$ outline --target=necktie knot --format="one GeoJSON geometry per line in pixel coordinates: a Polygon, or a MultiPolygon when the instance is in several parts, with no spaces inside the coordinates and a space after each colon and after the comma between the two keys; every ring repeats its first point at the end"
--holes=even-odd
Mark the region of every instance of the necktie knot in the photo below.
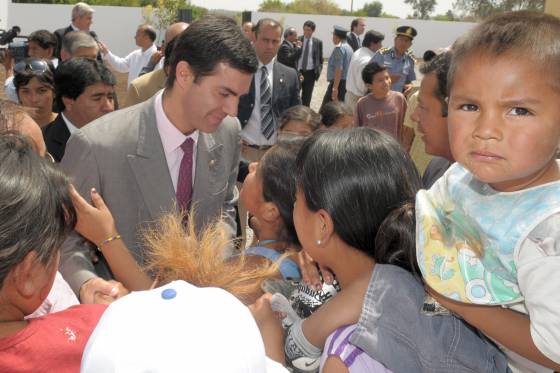
{"type": "Polygon", "coordinates": [[[190,137],[186,139],[180,146],[184,153],[186,154],[190,153],[191,155],[193,150],[194,140],[190,137]]]}

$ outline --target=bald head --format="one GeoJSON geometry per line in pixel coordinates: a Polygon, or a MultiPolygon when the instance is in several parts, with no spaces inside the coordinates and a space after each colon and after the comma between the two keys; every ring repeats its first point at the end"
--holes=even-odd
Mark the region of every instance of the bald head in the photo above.
{"type": "Polygon", "coordinates": [[[172,40],[178,35],[183,32],[186,28],[188,28],[189,24],[184,22],[178,22],[169,26],[166,31],[165,38],[165,44],[167,44],[172,40]]]}

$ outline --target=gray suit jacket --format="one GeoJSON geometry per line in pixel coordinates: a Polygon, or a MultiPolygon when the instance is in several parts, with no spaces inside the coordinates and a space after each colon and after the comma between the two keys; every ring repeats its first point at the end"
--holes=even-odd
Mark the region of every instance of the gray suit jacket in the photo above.
{"type": "MultiPolygon", "coordinates": [[[[142,264],[144,260],[144,248],[141,235],[141,230],[147,228],[164,214],[176,208],[176,197],[156,123],[154,97],[143,103],[108,114],[89,124],[70,138],[61,165],[65,172],[72,177],[75,187],[89,201],[89,192],[92,187],[96,188],[112,212],[119,232],[135,259],[142,264]]],[[[227,117],[213,134],[200,133],[197,148],[196,167],[192,203],[196,210],[195,223],[198,232],[209,222],[222,214],[233,235],[236,230],[234,206],[238,197],[236,182],[240,150],[238,119],[227,117]]],[[[60,271],[76,293],[84,282],[97,275],[106,278],[112,278],[104,259],[94,266],[91,262],[88,243],[75,232],[63,243],[60,271]]]]}

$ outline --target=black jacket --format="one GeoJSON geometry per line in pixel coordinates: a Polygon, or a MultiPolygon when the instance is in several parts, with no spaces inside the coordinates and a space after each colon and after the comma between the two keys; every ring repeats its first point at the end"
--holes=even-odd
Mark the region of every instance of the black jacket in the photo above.
{"type": "Polygon", "coordinates": [[[60,162],[64,155],[66,144],[70,136],[70,133],[60,113],[55,120],[43,129],[43,134],[48,153],[49,152],[52,155],[56,162],[60,162]]]}
{"type": "Polygon", "coordinates": [[[357,37],[351,32],[349,32],[347,36],[347,43],[352,47],[353,51],[355,51],[361,47],[359,44],[357,37]]]}
{"type": "MultiPolygon", "coordinates": [[[[323,66],[323,47],[322,42],[319,38],[312,37],[312,49],[309,53],[313,54],[312,55],[314,66],[315,76],[315,80],[318,80],[321,74],[323,66]]],[[[304,41],[304,37],[300,35],[299,40],[302,42],[302,46],[299,50],[297,59],[299,59],[302,54],[305,47],[304,41]]]]}
{"type": "Polygon", "coordinates": [[[297,69],[297,65],[298,57],[301,52],[299,47],[287,40],[283,40],[283,41],[278,51],[277,60],[281,63],[292,68],[297,69]]]}

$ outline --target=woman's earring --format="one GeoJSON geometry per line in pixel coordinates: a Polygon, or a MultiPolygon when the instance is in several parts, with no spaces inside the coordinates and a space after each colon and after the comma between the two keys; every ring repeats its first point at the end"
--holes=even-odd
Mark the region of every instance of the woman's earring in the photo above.
{"type": "Polygon", "coordinates": [[[317,240],[316,243],[317,245],[321,245],[321,240],[317,240]]]}

